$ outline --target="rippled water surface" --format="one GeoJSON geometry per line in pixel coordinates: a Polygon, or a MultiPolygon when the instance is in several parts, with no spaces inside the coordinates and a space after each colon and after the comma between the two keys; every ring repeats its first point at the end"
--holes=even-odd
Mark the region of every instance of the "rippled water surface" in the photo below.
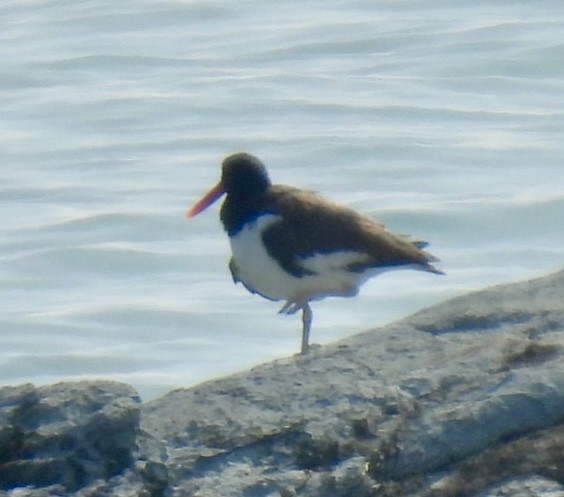
{"type": "Polygon", "coordinates": [[[562,267],[564,250],[564,3],[557,1],[375,1],[273,2],[245,1],[90,2],[5,0],[0,7],[0,133],[0,204],[3,220],[0,230],[0,384],[45,383],[63,379],[110,378],[130,382],[146,398],[298,351],[300,318],[276,316],[279,305],[259,298],[232,284],[226,265],[230,251],[214,207],[188,223],[182,213],[218,179],[221,158],[241,149],[262,157],[273,180],[312,189],[380,219],[393,230],[431,241],[431,250],[441,258],[446,277],[410,272],[391,272],[369,282],[355,299],[334,299],[314,304],[313,342],[326,343],[402,317],[418,309],[476,288],[538,276],[562,267]]]}

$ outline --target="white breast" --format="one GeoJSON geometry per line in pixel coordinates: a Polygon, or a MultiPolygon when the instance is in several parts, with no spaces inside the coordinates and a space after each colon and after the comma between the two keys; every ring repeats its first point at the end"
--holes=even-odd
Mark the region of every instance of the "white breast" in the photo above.
{"type": "Polygon", "coordinates": [[[280,220],[280,215],[266,214],[259,217],[253,222],[248,223],[234,236],[230,238],[234,262],[237,268],[237,276],[246,286],[271,299],[295,301],[320,299],[330,295],[339,296],[351,296],[357,294],[359,285],[379,271],[372,270],[362,273],[352,273],[346,269],[351,263],[360,262],[366,259],[366,255],[349,251],[345,251],[328,254],[317,254],[303,259],[301,263],[306,268],[317,274],[297,277],[286,272],[266,251],[261,236],[265,228],[280,220]]]}

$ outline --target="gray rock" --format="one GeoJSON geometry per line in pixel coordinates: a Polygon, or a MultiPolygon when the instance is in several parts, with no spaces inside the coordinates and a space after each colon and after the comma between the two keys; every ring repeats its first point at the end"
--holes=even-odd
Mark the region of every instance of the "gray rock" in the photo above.
{"type": "Polygon", "coordinates": [[[296,356],[272,362],[242,373],[173,392],[142,406],[131,387],[110,383],[76,383],[37,388],[30,385],[0,389],[0,489],[0,496],[151,497],[217,496],[224,497],[559,497],[564,492],[564,271],[538,280],[488,289],[448,301],[384,328],[368,331],[330,346],[314,348],[308,356],[296,356]]]}
{"type": "MultiPolygon", "coordinates": [[[[555,275],[521,284],[501,286],[456,299],[424,311],[391,326],[367,332],[327,347],[315,349],[310,355],[292,357],[254,368],[250,371],[188,389],[175,391],[143,407],[142,426],[167,444],[174,495],[268,496],[460,495],[466,484],[453,481],[441,488],[436,481],[446,481],[442,475],[477,454],[563,421],[564,417],[564,365],[562,358],[564,339],[564,271],[555,275]]],[[[473,495],[504,479],[523,475],[485,471],[484,477],[475,479],[468,489],[473,495]]]]}
{"type": "MultiPolygon", "coordinates": [[[[104,486],[112,492],[107,495],[140,495],[138,491],[152,486],[146,484],[151,478],[152,467],[151,452],[139,448],[151,446],[146,441],[151,439],[139,431],[140,401],[135,391],[127,385],[109,382],[80,382],[76,383],[63,383],[40,388],[29,385],[0,388],[0,488],[19,496],[26,495],[40,496],[73,493],[85,495],[104,495],[104,486]],[[127,472],[136,473],[138,482],[134,491],[117,493],[120,481],[127,472]]],[[[128,477],[125,486],[130,486],[134,478],[128,477]]]]}
{"type": "Polygon", "coordinates": [[[564,497],[564,486],[552,480],[537,476],[525,478],[517,478],[512,481],[501,484],[483,493],[480,497],[505,497],[509,496],[514,497],[564,497]]]}

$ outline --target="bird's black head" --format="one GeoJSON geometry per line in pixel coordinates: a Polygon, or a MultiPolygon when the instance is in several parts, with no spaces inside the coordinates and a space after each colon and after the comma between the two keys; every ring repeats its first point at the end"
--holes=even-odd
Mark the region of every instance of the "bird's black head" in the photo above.
{"type": "Polygon", "coordinates": [[[236,153],[223,160],[221,180],[190,209],[186,213],[187,218],[191,218],[197,215],[219,199],[223,194],[227,193],[227,197],[222,205],[220,216],[226,230],[231,235],[241,229],[246,222],[260,214],[265,208],[265,199],[268,189],[271,184],[266,168],[260,160],[252,155],[245,153],[236,153]]]}
{"type": "Polygon", "coordinates": [[[263,163],[256,157],[247,153],[237,153],[227,157],[223,162],[222,167],[222,175],[221,182],[228,196],[240,198],[246,198],[260,196],[271,184],[267,171],[263,163]]]}
{"type": "Polygon", "coordinates": [[[264,200],[265,195],[271,183],[264,164],[255,156],[245,153],[237,153],[226,158],[223,162],[221,184],[228,195],[222,206],[220,216],[226,230],[230,236],[234,235],[248,222],[265,210],[264,200]]]}

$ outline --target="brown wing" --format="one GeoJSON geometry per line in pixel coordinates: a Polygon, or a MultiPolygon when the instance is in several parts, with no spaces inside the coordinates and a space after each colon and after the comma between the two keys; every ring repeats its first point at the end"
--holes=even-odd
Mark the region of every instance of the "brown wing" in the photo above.
{"type": "Polygon", "coordinates": [[[422,242],[412,242],[402,236],[396,235],[387,230],[383,225],[347,207],[329,202],[312,192],[278,185],[270,188],[268,194],[268,203],[273,213],[281,215],[281,220],[269,226],[264,232],[262,237],[269,254],[277,259],[286,270],[297,276],[301,276],[309,272],[300,263],[303,258],[316,254],[330,253],[336,251],[353,251],[367,255],[361,263],[349,266],[348,270],[361,272],[370,267],[390,267],[416,264],[429,271],[441,273],[429,263],[436,260],[433,256],[418,248],[422,242]]]}

